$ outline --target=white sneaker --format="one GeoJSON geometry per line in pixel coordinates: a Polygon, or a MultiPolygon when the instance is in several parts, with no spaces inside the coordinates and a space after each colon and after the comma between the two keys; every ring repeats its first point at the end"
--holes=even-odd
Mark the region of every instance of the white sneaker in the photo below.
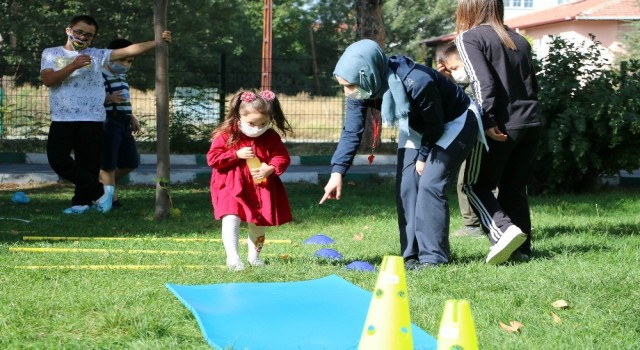
{"type": "Polygon", "coordinates": [[[521,231],[522,230],[518,227],[512,224],[504,233],[497,242],[491,249],[486,259],[486,263],[496,265],[500,264],[508,260],[513,252],[526,241],[527,235],[521,231]]]}
{"type": "Polygon", "coordinates": [[[231,261],[227,261],[227,267],[228,267],[230,271],[241,271],[245,269],[245,267],[243,263],[238,259],[238,260],[231,261]]]}
{"type": "Polygon", "coordinates": [[[265,262],[259,259],[253,259],[255,260],[250,260],[248,261],[251,266],[256,267],[260,267],[265,266],[265,262]]]}
{"type": "Polygon", "coordinates": [[[114,186],[108,185],[104,185],[104,194],[95,202],[96,208],[99,212],[106,213],[111,210],[113,201],[113,197],[115,190],[114,186]]]}
{"type": "Polygon", "coordinates": [[[64,214],[81,214],[87,211],[90,207],[87,205],[76,205],[74,206],[73,206],[64,210],[63,211],[64,214]]]}

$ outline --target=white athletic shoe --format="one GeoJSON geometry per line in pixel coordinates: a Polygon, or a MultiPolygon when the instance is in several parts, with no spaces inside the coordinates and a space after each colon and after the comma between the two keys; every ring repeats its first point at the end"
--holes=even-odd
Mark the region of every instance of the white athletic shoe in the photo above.
{"type": "Polygon", "coordinates": [[[112,207],[113,197],[115,190],[114,186],[106,185],[104,187],[104,194],[95,202],[96,208],[99,212],[106,213],[110,211],[112,207]]]}
{"type": "Polygon", "coordinates": [[[260,267],[265,266],[265,262],[259,259],[249,260],[249,264],[254,267],[260,267]]]}
{"type": "Polygon", "coordinates": [[[227,261],[227,266],[230,271],[241,271],[245,269],[245,267],[243,263],[242,263],[239,258],[238,260],[231,261],[227,261]]]}
{"type": "Polygon", "coordinates": [[[514,251],[526,241],[527,236],[520,228],[515,225],[512,225],[506,230],[495,245],[491,249],[486,259],[486,263],[496,265],[500,264],[508,260],[514,251]]]}
{"type": "Polygon", "coordinates": [[[64,214],[81,214],[87,211],[90,207],[87,205],[76,205],[74,206],[73,206],[64,210],[63,211],[64,214]]]}

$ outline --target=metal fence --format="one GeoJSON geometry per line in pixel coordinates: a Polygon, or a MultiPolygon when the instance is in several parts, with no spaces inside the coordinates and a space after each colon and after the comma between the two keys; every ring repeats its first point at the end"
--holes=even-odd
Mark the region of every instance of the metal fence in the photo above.
{"type": "MultiPolygon", "coordinates": [[[[171,129],[176,133],[186,133],[188,137],[196,139],[207,139],[211,131],[224,116],[230,98],[242,87],[258,88],[261,76],[259,59],[234,60],[234,65],[225,63],[224,56],[204,58],[201,63],[191,63],[188,69],[170,65],[170,104],[171,129]],[[193,67],[207,67],[200,72],[193,67]]],[[[286,136],[285,141],[306,143],[337,142],[343,125],[345,101],[331,75],[314,76],[289,74],[286,69],[287,62],[273,61],[272,90],[277,93],[285,114],[295,133],[286,136]],[[328,91],[334,94],[318,94],[321,90],[328,91]]],[[[48,90],[45,86],[36,84],[16,86],[14,76],[0,76],[0,140],[46,139],[50,120],[48,90]]],[[[141,86],[153,81],[153,56],[146,55],[136,59],[130,80],[133,112],[141,121],[143,132],[137,139],[141,141],[154,141],[156,121],[155,93],[152,89],[136,88],[136,81],[142,81],[141,86]]],[[[395,140],[396,129],[382,129],[382,140],[395,140]]],[[[20,69],[40,71],[39,65],[34,64],[20,69]]],[[[300,65],[305,62],[290,63],[300,65]]]]}

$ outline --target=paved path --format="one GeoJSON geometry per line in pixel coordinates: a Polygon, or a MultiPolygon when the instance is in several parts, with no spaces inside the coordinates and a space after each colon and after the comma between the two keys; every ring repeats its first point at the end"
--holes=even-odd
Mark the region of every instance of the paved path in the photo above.
{"type": "MultiPolygon", "coordinates": [[[[0,185],[15,185],[19,186],[30,185],[42,185],[56,183],[60,180],[48,164],[0,164],[0,185]]],[[[284,182],[305,182],[317,184],[330,174],[330,165],[291,165],[281,177],[284,182]]],[[[208,179],[212,171],[207,165],[171,165],[171,182],[176,183],[192,182],[198,179],[208,179]]],[[[384,165],[360,165],[351,167],[347,175],[347,179],[368,176],[395,176],[395,165],[391,164],[384,165]]],[[[155,184],[156,174],[156,164],[143,164],[129,175],[129,184],[155,184]]]]}
{"type": "MultiPolygon", "coordinates": [[[[8,162],[0,156],[0,185],[7,185],[22,186],[50,184],[59,182],[59,178],[50,167],[46,160],[46,155],[28,153],[20,157],[21,161],[8,162]]],[[[305,182],[317,184],[326,182],[330,174],[331,169],[328,157],[300,157],[292,156],[292,164],[280,178],[285,182],[305,182]]],[[[204,161],[195,155],[171,155],[171,183],[183,183],[208,179],[212,173],[208,165],[198,164],[204,161]]],[[[375,177],[392,177],[396,174],[395,155],[377,155],[373,165],[368,165],[367,155],[358,155],[348,173],[346,179],[359,179],[375,177]]],[[[127,184],[156,184],[156,156],[150,154],[141,156],[141,166],[130,174],[127,184]]],[[[605,179],[613,184],[619,184],[625,186],[640,186],[640,169],[633,172],[620,172],[619,178],[605,179]]]]}

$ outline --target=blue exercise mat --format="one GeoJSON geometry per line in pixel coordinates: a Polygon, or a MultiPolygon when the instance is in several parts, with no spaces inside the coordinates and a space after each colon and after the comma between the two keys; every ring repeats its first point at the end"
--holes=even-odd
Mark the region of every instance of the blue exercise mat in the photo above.
{"type": "MultiPolygon", "coordinates": [[[[236,283],[193,286],[166,284],[167,288],[193,313],[208,343],[215,349],[260,350],[274,350],[357,349],[367,314],[372,294],[352,284],[336,275],[331,275],[320,279],[296,282],[254,283],[236,283]]],[[[436,339],[412,323],[412,330],[414,349],[427,350],[436,348],[436,339]]]]}

